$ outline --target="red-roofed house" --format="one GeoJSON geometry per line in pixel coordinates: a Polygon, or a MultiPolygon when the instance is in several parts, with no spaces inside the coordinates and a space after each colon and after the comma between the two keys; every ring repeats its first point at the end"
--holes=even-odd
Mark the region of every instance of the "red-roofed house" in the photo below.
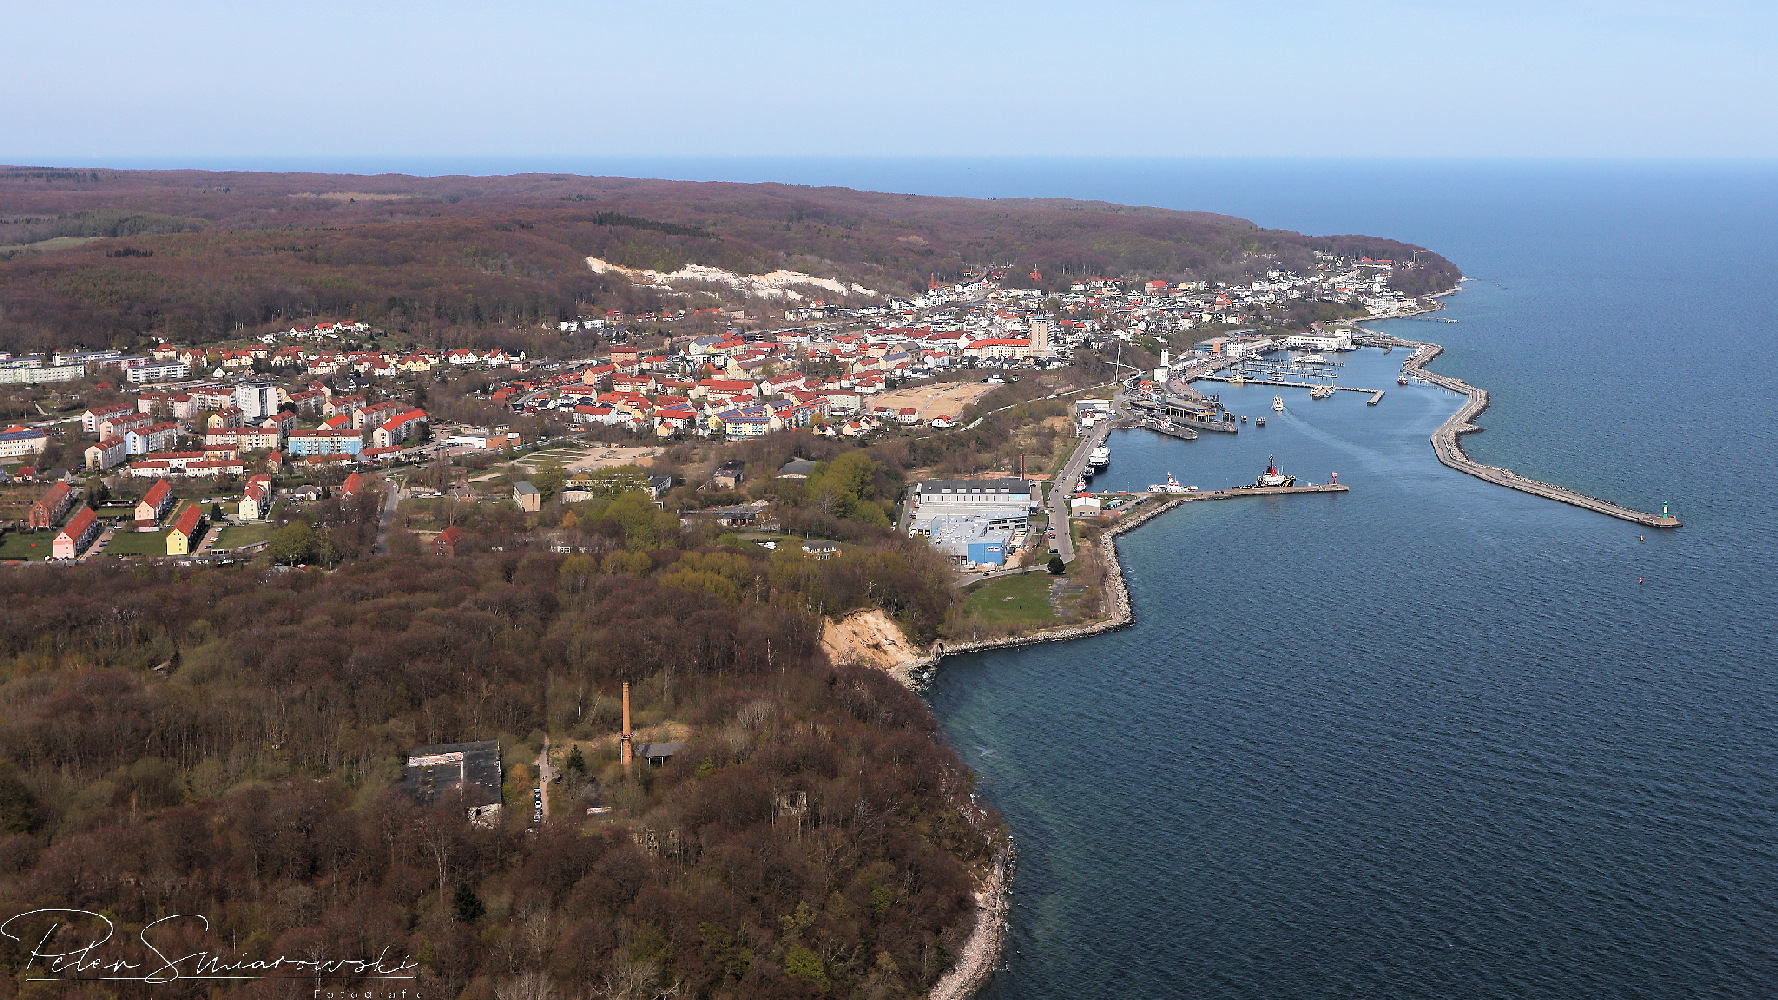
{"type": "Polygon", "coordinates": [[[157,529],[160,520],[175,501],[170,484],[165,478],[158,480],[151,486],[136,507],[135,514],[135,526],[138,531],[152,531],[157,529]]]}
{"type": "Polygon", "coordinates": [[[124,440],[120,437],[106,437],[86,449],[85,456],[86,468],[91,471],[105,471],[121,463],[126,455],[124,440]]]}
{"type": "Polygon", "coordinates": [[[185,555],[189,554],[202,534],[205,522],[200,504],[190,503],[180,510],[167,534],[166,540],[167,554],[171,556],[185,555]]]}
{"type": "Polygon", "coordinates": [[[28,518],[29,527],[36,529],[47,529],[55,526],[67,511],[74,498],[73,490],[65,480],[56,482],[33,504],[28,518]]]}
{"type": "Polygon", "coordinates": [[[373,448],[386,448],[401,445],[409,438],[415,436],[428,419],[426,412],[418,409],[412,409],[388,418],[373,431],[373,448]]]}
{"type": "Polygon", "coordinates": [[[55,536],[52,543],[52,557],[59,559],[73,559],[82,554],[102,529],[101,523],[92,509],[83,505],[55,536]]]}

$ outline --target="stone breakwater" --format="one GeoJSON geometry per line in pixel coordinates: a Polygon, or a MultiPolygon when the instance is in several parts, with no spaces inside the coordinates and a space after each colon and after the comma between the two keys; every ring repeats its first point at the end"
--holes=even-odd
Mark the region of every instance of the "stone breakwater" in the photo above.
{"type": "Polygon", "coordinates": [[[1467,401],[1432,434],[1431,443],[1440,462],[1446,466],[1495,484],[1566,503],[1650,527],[1677,528],[1682,524],[1675,516],[1642,512],[1549,483],[1530,479],[1505,468],[1483,465],[1469,458],[1461,448],[1460,435],[1481,432],[1472,421],[1489,407],[1489,393],[1459,379],[1427,370],[1425,366],[1444,351],[1441,345],[1373,334],[1376,341],[1413,349],[1414,353],[1403,367],[1404,373],[1418,376],[1434,384],[1467,397],[1467,401]]]}

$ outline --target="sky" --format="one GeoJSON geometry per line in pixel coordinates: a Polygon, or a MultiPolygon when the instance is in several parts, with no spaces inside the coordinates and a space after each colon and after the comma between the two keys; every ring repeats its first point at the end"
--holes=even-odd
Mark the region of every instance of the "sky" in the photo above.
{"type": "Polygon", "coordinates": [[[1198,0],[1194,2],[803,2],[700,0],[387,3],[316,0],[296,4],[64,0],[0,5],[0,163],[191,164],[236,157],[908,156],[1591,157],[1771,158],[1778,154],[1778,4],[1691,0],[1677,3],[1492,0],[1198,0]]]}

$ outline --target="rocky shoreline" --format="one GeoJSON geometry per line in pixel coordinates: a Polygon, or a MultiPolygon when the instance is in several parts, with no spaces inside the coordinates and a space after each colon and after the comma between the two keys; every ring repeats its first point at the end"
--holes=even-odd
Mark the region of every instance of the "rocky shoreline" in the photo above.
{"type": "Polygon", "coordinates": [[[957,960],[928,994],[929,1000],[967,1000],[991,978],[1004,946],[1010,902],[1010,885],[1016,853],[1009,837],[1007,841],[997,852],[986,884],[977,893],[977,918],[976,925],[957,960]]]}

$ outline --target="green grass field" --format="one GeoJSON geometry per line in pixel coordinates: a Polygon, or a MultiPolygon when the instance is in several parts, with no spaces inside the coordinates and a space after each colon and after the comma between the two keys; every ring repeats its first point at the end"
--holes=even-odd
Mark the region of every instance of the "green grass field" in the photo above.
{"type": "Polygon", "coordinates": [[[127,527],[115,533],[102,554],[114,556],[166,556],[166,528],[151,532],[137,532],[127,527]]]}
{"type": "Polygon", "coordinates": [[[38,560],[47,559],[51,554],[54,535],[50,530],[37,532],[8,532],[0,537],[0,560],[38,560]]]}
{"type": "Polygon", "coordinates": [[[1039,628],[1055,624],[1060,621],[1049,601],[1050,587],[1055,578],[1047,573],[1026,573],[992,580],[966,593],[964,602],[966,612],[980,617],[983,623],[991,627],[1010,628],[1039,628]]]}
{"type": "Polygon", "coordinates": [[[239,525],[231,525],[223,528],[212,549],[232,549],[254,544],[266,540],[275,529],[271,523],[250,523],[239,525]]]}

